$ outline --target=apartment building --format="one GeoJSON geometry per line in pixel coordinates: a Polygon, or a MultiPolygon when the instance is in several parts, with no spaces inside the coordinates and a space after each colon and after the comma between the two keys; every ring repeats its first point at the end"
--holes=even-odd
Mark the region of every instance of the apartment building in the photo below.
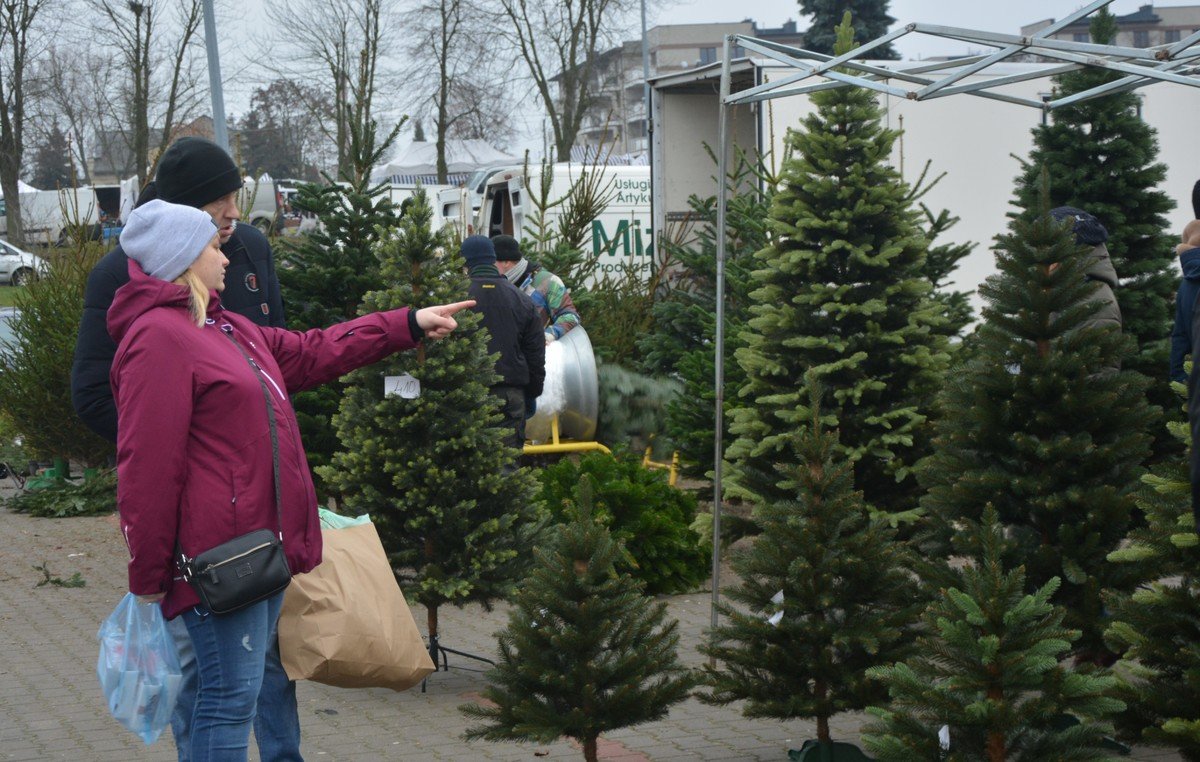
{"type": "MultiPolygon", "coordinates": [[[[633,154],[647,150],[646,109],[641,40],[631,40],[604,52],[596,59],[594,99],[576,139],[576,146],[585,149],[601,148],[614,154],[633,154]]],[[[750,19],[741,22],[663,25],[647,30],[650,77],[673,73],[715,63],[721,60],[725,36],[732,34],[746,35],[794,46],[802,46],[804,34],[797,31],[795,21],[789,21],[777,28],[761,28],[750,19]]],[[[735,59],[745,55],[739,47],[731,53],[735,59]]]]}
{"type": "MultiPolygon", "coordinates": [[[[1129,14],[1116,16],[1118,34],[1114,44],[1126,47],[1144,48],[1177,42],[1200,29],[1200,5],[1156,7],[1151,3],[1139,7],[1137,11],[1129,14]]],[[[1050,37],[1054,39],[1081,42],[1090,42],[1089,23],[1086,19],[1064,28],[1050,37]]],[[[1054,23],[1054,19],[1044,19],[1021,28],[1021,35],[1031,35],[1054,23]]]]}

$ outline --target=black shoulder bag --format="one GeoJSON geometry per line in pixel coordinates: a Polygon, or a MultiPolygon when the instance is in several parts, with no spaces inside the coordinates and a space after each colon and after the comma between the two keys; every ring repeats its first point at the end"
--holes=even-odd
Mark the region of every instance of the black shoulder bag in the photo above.
{"type": "Polygon", "coordinates": [[[278,437],[272,401],[260,367],[245,351],[233,336],[231,327],[226,325],[220,329],[233,343],[252,368],[261,386],[266,404],[272,444],[275,496],[278,532],[261,529],[239,536],[189,559],[180,549],[178,563],[184,578],[194,589],[204,605],[214,614],[225,614],[233,612],[270,597],[286,588],[292,576],[288,566],[282,542],[282,516],[278,437]]]}

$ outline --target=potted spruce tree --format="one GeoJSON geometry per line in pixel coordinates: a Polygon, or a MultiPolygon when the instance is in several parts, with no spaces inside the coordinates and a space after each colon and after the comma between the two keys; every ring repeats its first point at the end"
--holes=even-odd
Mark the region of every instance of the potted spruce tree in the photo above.
{"type": "Polygon", "coordinates": [[[727,593],[732,602],[721,609],[728,622],[718,627],[702,650],[719,664],[706,670],[706,681],[712,690],[699,698],[718,705],[744,699],[743,713],[750,717],[813,718],[818,736],[790,754],[792,759],[805,762],[857,762],[866,758],[853,744],[833,740],[829,721],[837,713],[860,710],[883,697],[881,682],[868,676],[868,669],[904,657],[913,638],[907,631],[919,609],[917,587],[893,528],[880,515],[872,515],[861,494],[852,489],[853,472],[820,405],[820,387],[810,372],[807,384],[810,396],[808,425],[792,437],[790,460],[769,471],[747,471],[745,484],[756,497],[754,519],[761,533],[751,547],[733,557],[732,566],[742,582],[727,593]],[[783,492],[788,496],[775,498],[760,497],[783,492]]]}
{"type": "Polygon", "coordinates": [[[535,568],[517,592],[507,626],[499,635],[499,661],[487,674],[488,684],[481,695],[491,705],[463,705],[462,712],[484,723],[467,730],[467,739],[551,741],[565,736],[579,742],[586,762],[597,761],[597,740],[602,733],[662,718],[672,705],[688,697],[695,679],[678,659],[677,622],[666,618],[666,603],[653,601],[643,593],[643,584],[616,570],[622,547],[592,515],[593,484],[589,475],[581,479],[571,506],[572,520],[555,528],[550,543],[534,550],[535,568]]]}

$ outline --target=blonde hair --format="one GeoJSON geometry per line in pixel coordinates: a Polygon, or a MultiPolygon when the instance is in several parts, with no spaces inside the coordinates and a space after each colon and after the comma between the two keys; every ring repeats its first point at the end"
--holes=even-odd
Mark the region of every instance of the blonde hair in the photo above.
{"type": "Polygon", "coordinates": [[[192,317],[198,327],[203,327],[205,323],[207,310],[210,299],[210,291],[190,267],[173,282],[188,287],[190,291],[189,300],[189,308],[192,317]]]}

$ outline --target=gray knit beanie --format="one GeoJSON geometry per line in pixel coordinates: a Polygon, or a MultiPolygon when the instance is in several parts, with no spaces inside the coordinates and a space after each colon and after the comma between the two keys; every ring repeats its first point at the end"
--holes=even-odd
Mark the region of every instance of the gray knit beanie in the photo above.
{"type": "Polygon", "coordinates": [[[199,256],[218,231],[209,214],[196,208],[155,199],[133,210],[120,236],[120,244],[125,253],[139,264],[147,275],[171,282],[182,275],[199,256]]]}

